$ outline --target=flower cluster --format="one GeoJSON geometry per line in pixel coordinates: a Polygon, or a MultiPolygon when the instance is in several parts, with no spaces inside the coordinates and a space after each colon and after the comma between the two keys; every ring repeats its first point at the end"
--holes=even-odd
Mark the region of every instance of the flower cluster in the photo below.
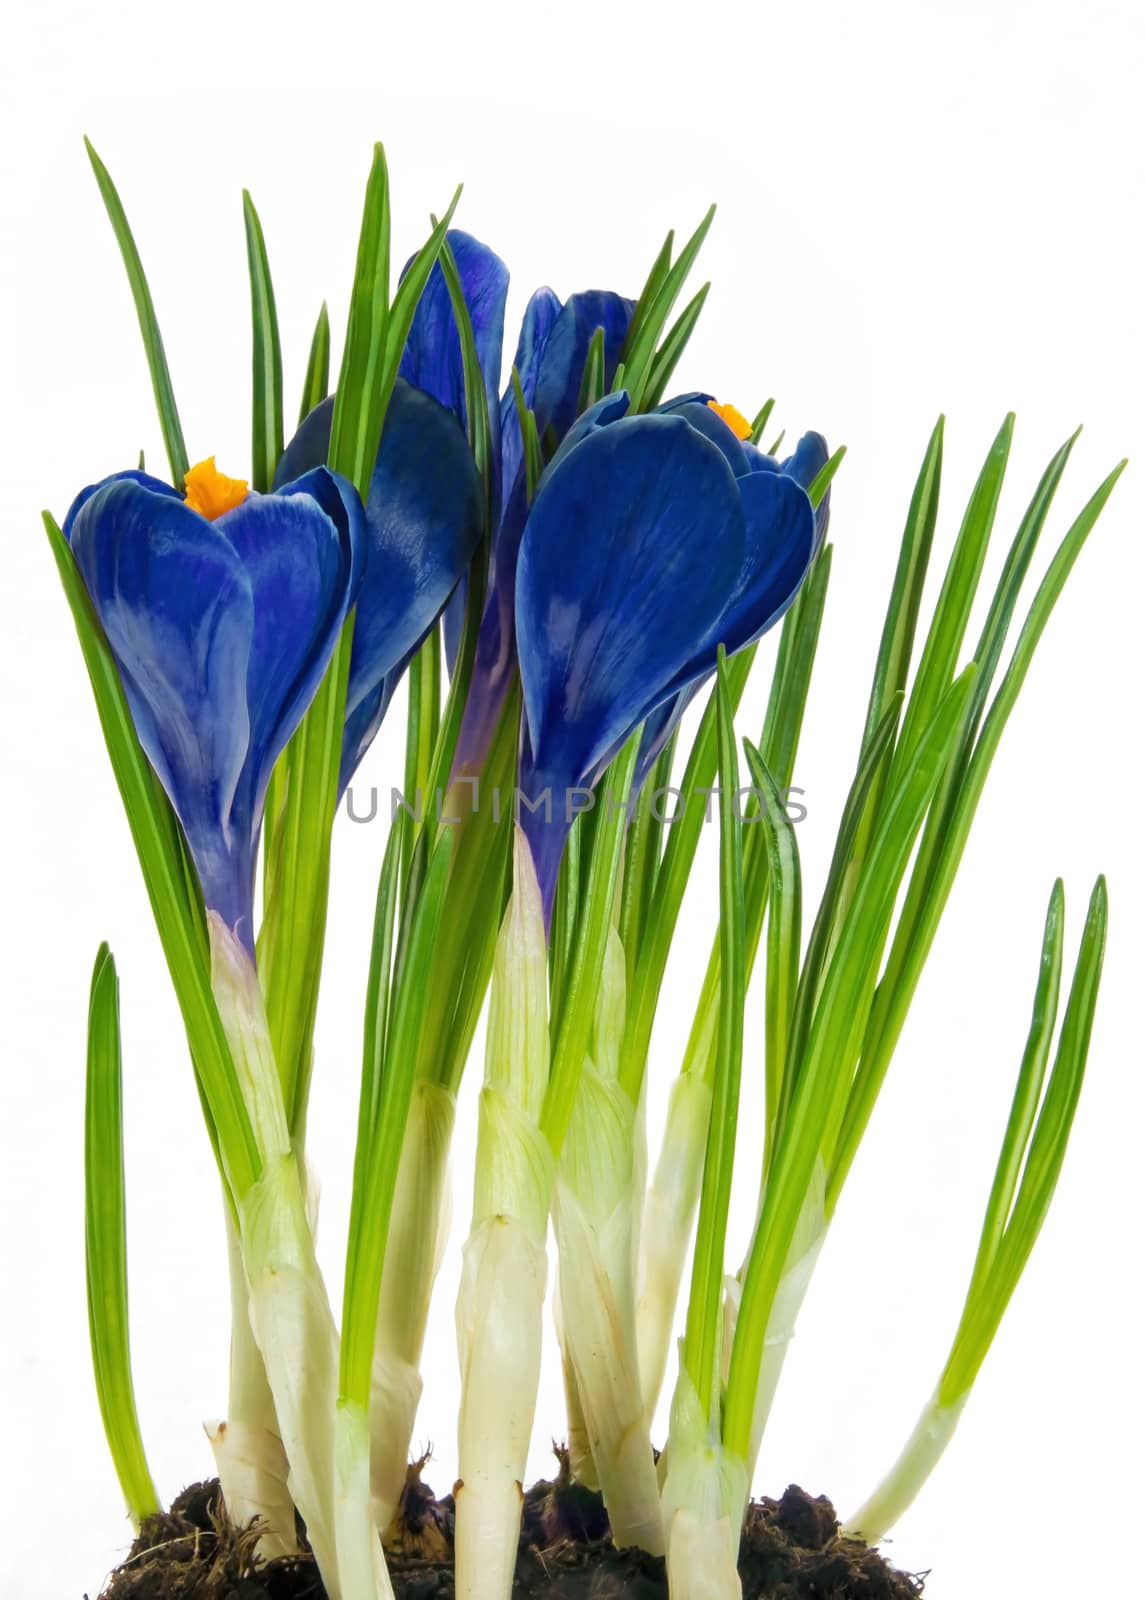
{"type": "MultiPolygon", "coordinates": [[[[255,858],[269,776],[319,685],[347,618],[353,629],[341,767],[343,789],[370,746],[406,667],[445,611],[455,646],[458,603],[482,528],[481,485],[467,442],[461,339],[442,269],[436,265],[413,318],[364,505],[353,486],[326,466],[335,398],[327,397],[307,415],[281,457],[271,494],[257,495],[203,461],[177,489],[139,471],[119,472],[80,493],[63,524],[122,673],[141,740],[183,824],[208,906],[251,944],[255,858]]],[[[530,504],[520,423],[512,387],[498,396],[508,272],[496,254],[462,231],[449,233],[487,391],[496,473],[488,591],[456,757],[458,771],[479,770],[515,671],[524,689],[523,786],[591,787],[635,728],[648,723],[646,766],[714,667],[720,645],[731,655],[758,639],[790,607],[825,532],[828,500],[814,513],[806,491],[828,460],[823,438],[809,433],[782,463],[750,443],[744,418],[705,394],[689,393],[635,416],[623,388],[577,415],[582,376],[594,334],[603,334],[606,382],[615,374],[635,302],[604,290],[575,294],[564,303],[544,288],[528,301],[513,368],[550,457],[530,504]]],[[[524,810],[545,905],[550,908],[568,822],[524,810]]]]}

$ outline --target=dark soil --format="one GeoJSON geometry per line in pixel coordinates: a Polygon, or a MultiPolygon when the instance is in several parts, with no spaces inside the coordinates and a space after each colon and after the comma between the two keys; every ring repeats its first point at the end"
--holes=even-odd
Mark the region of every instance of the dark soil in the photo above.
{"type": "MultiPolygon", "coordinates": [[[[147,1519],[126,1561],[110,1577],[101,1600],[325,1600],[325,1593],[309,1553],[261,1564],[256,1558],[257,1526],[239,1531],[228,1525],[214,1480],[188,1487],[166,1512],[147,1519]]],[[[741,1545],[739,1566],[745,1600],[913,1600],[922,1593],[922,1580],[891,1569],[874,1549],[840,1536],[832,1503],[791,1485],[777,1501],[765,1497],[750,1508],[741,1545]]],[[[600,1496],[570,1481],[564,1460],[556,1480],[536,1483],[526,1494],[513,1600],[667,1600],[665,1562],[634,1549],[614,1549],[600,1496]]],[[[387,1542],[387,1558],[397,1600],[453,1600],[453,1496],[437,1499],[412,1467],[402,1506],[387,1542]]]]}

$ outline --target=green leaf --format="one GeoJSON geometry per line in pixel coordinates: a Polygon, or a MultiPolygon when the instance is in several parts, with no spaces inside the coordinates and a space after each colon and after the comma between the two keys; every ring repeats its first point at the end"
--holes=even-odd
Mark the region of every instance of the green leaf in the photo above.
{"type": "Polygon", "coordinates": [[[544,468],[544,460],[534,414],[525,404],[518,371],[514,365],[511,377],[514,398],[524,446],[527,498],[531,503],[544,468]]]}
{"type": "MultiPolygon", "coordinates": [[[[647,321],[671,267],[674,244],[674,230],[669,229],[637,300],[622,349],[621,367],[626,368],[626,358],[641,330],[647,321]]],[[[619,370],[613,380],[613,391],[617,392],[623,387],[619,370]]]]}
{"type": "Polygon", "coordinates": [[[776,403],[774,398],[769,398],[758,412],[751,425],[750,442],[757,447],[759,446],[763,433],[772,414],[776,403]]]}
{"type": "Polygon", "coordinates": [[[390,200],[388,174],[383,147],[377,143],[366,192],[343,359],[335,398],[328,463],[352,481],[365,501],[376,460],[385,414],[418,300],[438,259],[460,193],[459,189],[443,219],[435,225],[428,240],[415,255],[391,302],[389,295],[390,240],[390,200]]]}
{"type": "Polygon", "coordinates": [[[967,1301],[972,1302],[995,1261],[1009,1221],[1043,1086],[1057,1013],[1063,961],[1065,907],[1063,883],[1058,878],[1053,888],[1046,919],[1031,1023],[984,1222],[967,1301]]]}
{"type": "MultiPolygon", "coordinates": [[[[697,797],[710,794],[718,759],[716,695],[714,689],[700,723],[681,783],[682,813],[669,831],[636,968],[635,978],[628,1006],[620,1081],[634,1103],[639,1097],[655,1013],[672,940],[707,809],[707,801],[701,806],[697,797]]],[[[758,648],[754,644],[733,657],[728,668],[728,689],[734,710],[738,706],[758,648]]]]}
{"type": "Polygon", "coordinates": [[[706,282],[688,304],[657,350],[651,366],[643,408],[651,410],[661,403],[670,381],[690,339],[710,291],[711,284],[706,282]]]}
{"type": "MultiPolygon", "coordinates": [[[[408,802],[434,805],[434,796],[431,787],[432,760],[440,725],[441,657],[441,631],[436,625],[410,664],[407,679],[408,698],[405,779],[405,795],[408,802]]],[[[406,875],[413,843],[412,829],[407,829],[403,852],[403,880],[406,875]]]]}
{"type": "Polygon", "coordinates": [[[606,390],[604,327],[597,327],[594,331],[588,348],[580,386],[577,409],[578,416],[604,397],[606,390]]]}
{"type": "Polygon", "coordinates": [[[198,904],[191,900],[188,884],[189,867],[176,820],[139,743],[115,662],[69,547],[53,518],[44,512],[44,523],[77,631],[104,736],[184,1022],[209,1130],[224,1180],[238,1199],[258,1177],[261,1165],[251,1124],[211,990],[205,934],[198,904]]]}
{"type": "Polygon", "coordinates": [[[790,1105],[781,1127],[743,1281],[743,1291],[730,1362],[724,1417],[724,1444],[743,1460],[748,1458],[757,1385],[767,1327],[794,1235],[818,1161],[830,1154],[845,1101],[853,1063],[852,1040],[870,1004],[882,949],[900,883],[916,836],[953,743],[974,675],[972,665],[945,695],[910,758],[893,778],[882,818],[827,971],[802,1060],[790,1064],[796,1079],[790,1105]]]}
{"type": "MultiPolygon", "coordinates": [[[[493,474],[491,433],[486,392],[472,324],[455,261],[443,233],[440,263],[451,301],[462,353],[464,391],[469,441],[484,487],[485,529],[468,568],[464,624],[445,707],[439,723],[427,780],[426,794],[435,802],[438,794],[446,789],[451,772],[473,671],[486,594],[493,509],[493,474]]],[[[432,842],[432,830],[423,826],[419,840],[420,854],[416,856],[408,881],[415,893],[432,842]]]]}
{"type": "Polygon", "coordinates": [[[378,1123],[389,1021],[391,981],[393,970],[395,920],[399,885],[403,835],[407,830],[407,816],[401,812],[390,829],[378,883],[366,995],[357,1141],[355,1149],[354,1189],[358,1188],[368,1167],[378,1123]]]}
{"type": "Polygon", "coordinates": [[[735,1151],[743,1041],[745,992],[742,833],[736,802],[739,785],[731,695],[725,653],[720,646],[715,689],[718,727],[720,810],[720,915],[721,971],[729,977],[721,985],[718,1049],[682,1357],[683,1364],[695,1387],[705,1416],[714,1415],[719,1397],[718,1374],[726,1234],[735,1151]]]}
{"type": "Polygon", "coordinates": [[[549,943],[550,1016],[558,1016],[563,1000],[565,984],[574,949],[579,912],[582,871],[582,842],[586,832],[583,816],[577,816],[571,827],[560,865],[550,924],[549,943]]]}
{"type": "Polygon", "coordinates": [[[369,1401],[375,1331],[386,1244],[406,1120],[416,1075],[418,1040],[432,954],[442,920],[453,842],[448,830],[437,842],[418,904],[404,965],[398,977],[393,1013],[366,1157],[356,1157],[347,1251],[340,1358],[340,1398],[366,1408],[369,1401]]]}
{"type": "Polygon", "coordinates": [[[784,621],[760,745],[767,766],[783,789],[790,787],[820,634],[833,558],[833,547],[829,545],[822,549],[795,602],[784,621]]]}
{"type": "Polygon", "coordinates": [[[132,1522],[137,1529],[144,1518],[161,1509],[144,1451],[136,1406],[130,1359],[118,978],[107,943],[101,944],[93,971],[89,1009],[85,1119],[85,1251],[89,1331],[99,1406],[111,1455],[132,1522]]]}
{"type": "Polygon", "coordinates": [[[486,504],[492,517],[492,438],[485,383],[469,311],[455,259],[447,240],[442,239],[439,262],[449,295],[459,336],[463,370],[463,386],[468,434],[472,453],[486,489],[486,504]]]}
{"type": "MultiPolygon", "coordinates": [[[[987,1275],[975,1284],[939,1386],[939,1403],[953,1403],[970,1388],[989,1349],[1047,1215],[1063,1162],[1083,1082],[1101,977],[1108,919],[1108,905],[1105,878],[1099,878],[1094,888],[1052,1072],[1030,1144],[1016,1199],[987,1275]]],[[[999,1170],[1010,1156],[1008,1128],[999,1170]]]]}
{"type": "Polygon", "coordinates": [[[778,1125],[779,1111],[800,970],[802,903],[801,871],[798,844],[777,785],[754,746],[745,739],[745,752],[754,785],[763,793],[760,822],[767,848],[770,888],[767,943],[765,1032],[765,1141],[764,1164],[766,1169],[778,1125]]]}
{"type": "Polygon", "coordinates": [[[332,419],[328,464],[351,480],[365,501],[374,468],[389,394],[383,391],[382,374],[389,313],[390,203],[388,174],[383,146],[376,144],[365,198],[351,298],[348,326],[332,419]]]}
{"type": "MultiPolygon", "coordinates": [[[[939,503],[945,417],[940,416],[932,432],[912,496],[879,646],[863,738],[864,746],[870,742],[896,698],[905,694],[921,602],[931,553],[939,503]]],[[[886,750],[881,768],[873,776],[867,809],[854,834],[852,879],[865,856],[882,801],[893,755],[893,746],[886,750]]]]}
{"type": "MultiPolygon", "coordinates": [[[[336,805],[353,626],[353,617],[347,623],[322,683],[287,752],[289,778],[281,827],[281,890],[267,948],[273,954],[264,978],[270,1027],[293,1138],[300,1141],[304,1133],[313,1051],[312,1047],[328,907],[331,837],[336,805]]],[[[414,259],[390,307],[389,302],[390,207],[384,150],[377,144],[365,198],[345,348],[332,419],[329,464],[353,482],[363,500],[367,498],[386,410],[416,303],[443,243],[453,206],[414,259]]]]}
{"type": "Polygon", "coordinates": [[[896,696],[905,692],[938,511],[945,418],[940,416],[933,430],[913,492],[879,646],[863,741],[870,741],[896,696]]]}
{"type": "Polygon", "coordinates": [[[462,821],[444,828],[457,836],[449,889],[448,911],[433,952],[433,965],[427,989],[436,1002],[423,1010],[417,1073],[456,1092],[467,1060],[492,968],[496,941],[506,899],[513,814],[512,804],[503,802],[514,786],[520,722],[520,692],[517,686],[508,695],[480,777],[480,788],[467,814],[457,805],[462,821]]]}
{"type": "Polygon", "coordinates": [[[668,318],[706,237],[715,214],[714,204],[674,262],[664,270],[660,268],[660,257],[654,270],[659,280],[645,311],[638,302],[639,318],[635,313],[621,355],[625,368],[624,383],[631,397],[631,410],[636,412],[646,409],[645,396],[657,347],[668,318]]]}
{"type": "Polygon", "coordinates": [[[921,657],[916,680],[906,706],[896,760],[907,757],[952,680],[994,522],[1012,441],[1014,417],[1011,412],[1004,420],[979,475],[959,531],[921,657]]]}
{"type": "Polygon", "coordinates": [[[269,492],[283,449],[283,377],[278,325],[270,268],[261,224],[249,192],[243,189],[243,208],[250,281],[253,344],[252,353],[252,486],[259,493],[269,492]]]}
{"type": "Polygon", "coordinates": [[[652,902],[660,861],[660,852],[666,813],[658,798],[669,783],[676,738],[675,729],[653,766],[637,803],[634,817],[629,826],[625,849],[619,928],[619,935],[626,957],[628,987],[632,986],[640,946],[652,902]]]}
{"type": "Polygon", "coordinates": [[[888,1067],[965,848],[989,770],[1043,632],[1067,578],[1125,466],[1124,460],[1110,473],[1074,521],[1053,558],[1032,603],[1001,685],[993,699],[958,788],[943,813],[941,838],[932,849],[924,839],[863,1042],[861,1059],[829,1183],[828,1200],[832,1208],[845,1180],[888,1067]]]}
{"type": "Polygon", "coordinates": [[[162,340],[153,302],[135,242],[117,191],[108,172],[90,142],[85,138],[85,147],[126,268],[144,345],[173,485],[182,490],[189,463],[162,340]]]}
{"type": "Polygon", "coordinates": [[[299,423],[303,421],[312,409],[328,396],[330,363],[330,326],[327,304],[323,301],[311,341],[299,415],[299,423]]]}
{"type": "Polygon", "coordinates": [[[640,745],[642,727],[635,730],[602,779],[602,794],[609,795],[595,831],[587,885],[579,916],[577,938],[559,1014],[554,1014],[554,1044],[549,1081],[539,1125],[558,1159],[571,1116],[584,1059],[592,1033],[598,991],[617,888],[632,781],[640,745]]]}
{"type": "MultiPolygon", "coordinates": [[[[860,823],[869,812],[868,799],[877,777],[885,768],[886,755],[893,747],[902,701],[901,694],[892,701],[870,740],[866,743],[846,799],[827,878],[804,961],[790,1033],[790,1055],[795,1062],[802,1058],[808,1031],[820,991],[823,972],[847,904],[844,892],[860,823]]],[[[788,1073],[780,1106],[780,1121],[790,1099],[794,1075],[788,1073]]]]}

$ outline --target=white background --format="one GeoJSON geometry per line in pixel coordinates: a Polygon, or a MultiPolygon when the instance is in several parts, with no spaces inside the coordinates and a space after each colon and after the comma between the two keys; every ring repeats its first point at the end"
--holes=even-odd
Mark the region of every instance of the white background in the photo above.
{"type": "MultiPolygon", "coordinates": [[[[4,1059],[0,1065],[1,1593],[12,1600],[74,1600],[97,1588],[130,1539],[101,1432],[88,1361],[82,1262],[82,1081],[87,980],[98,939],[111,939],[122,970],[133,1334],[142,1429],[164,1495],[211,1467],[200,1423],[225,1405],[226,1295],[218,1196],[175,1009],[38,513],[110,471],[162,453],[126,285],[80,141],[88,132],[119,182],[158,303],[190,453],[240,475],[248,459],[248,325],[240,186],[250,186],[263,218],[284,330],[288,406],[295,407],[311,325],[324,295],[340,330],[372,140],[385,139],[393,176],[398,260],[464,178],[460,223],[497,247],[513,269],[509,335],[533,286],[637,288],[668,224],[690,230],[712,198],[721,206],[700,270],[715,286],[680,378],[752,410],[775,393],[778,421],[850,446],[834,497],[835,575],[796,781],[806,789],[805,880],[817,891],[855,752],[885,597],[914,475],[936,413],[949,417],[939,567],[979,462],[1008,407],[1019,421],[986,590],[1042,465],[1080,420],[1086,424],[1048,528],[1039,568],[1088,493],[1142,438],[1140,14],[1131,3],[754,4],[378,6],[44,4],[9,15],[3,55],[3,311],[4,1059]]],[[[1140,1496],[1140,816],[1142,466],[1131,464],[1060,602],[996,764],[940,937],[806,1306],[757,1484],[774,1493],[792,1478],[852,1509],[893,1457],[936,1376],[955,1322],[1027,1021],[1044,906],[1055,873],[1066,879],[1071,959],[1094,874],[1111,878],[1111,941],[1088,1081],[1054,1210],[948,1456],[896,1534],[895,1557],[932,1573],[928,1597],[1070,1596],[1102,1583],[1140,1496]]],[[[384,829],[340,823],[311,1145],[324,1180],[323,1261],[339,1293],[368,927],[384,829]]],[[[439,1282],[418,1436],[435,1444],[431,1480],[444,1490],[454,1473],[456,1248],[439,1282]]],[[[653,1046],[654,1137],[711,936],[711,895],[690,902],[653,1046]]],[[[534,1471],[563,1427],[559,1372],[550,1359],[538,1407],[534,1471]]],[[[401,720],[397,706],[361,781],[398,781],[401,720]]],[[[460,1116],[456,1225],[468,1225],[472,1072],[460,1116]]],[[[750,1014],[746,1118],[761,1074],[759,994],[750,1014]]],[[[758,732],[769,655],[741,717],[742,732],[758,732]]],[[[754,1180],[747,1170],[732,1225],[742,1247],[754,1180]]]]}

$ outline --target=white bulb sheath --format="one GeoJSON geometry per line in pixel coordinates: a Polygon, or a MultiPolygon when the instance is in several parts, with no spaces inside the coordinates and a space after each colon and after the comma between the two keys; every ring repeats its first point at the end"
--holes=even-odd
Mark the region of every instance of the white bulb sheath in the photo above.
{"type": "Polygon", "coordinates": [[[682,1279],[700,1190],[711,1102],[711,1087],[698,1071],[679,1074],[672,1086],[663,1143],[645,1199],[641,1231],[636,1310],[636,1336],[639,1368],[647,1422],[650,1427],[665,1379],[682,1279]]]}
{"type": "Polygon", "coordinates": [[[243,1528],[258,1517],[265,1527],[257,1549],[265,1560],[297,1552],[294,1504],[287,1485],[288,1465],[266,1372],[249,1320],[249,1293],[233,1219],[228,1209],[227,1234],[232,1316],[228,1419],[205,1425],[228,1515],[234,1527],[243,1528]]]}
{"type": "Polygon", "coordinates": [[[387,1241],[377,1320],[369,1410],[370,1454],[370,1487],[375,1522],[384,1532],[393,1520],[404,1485],[422,1384],[420,1364],[432,1293],[448,1232],[450,1208],[449,1155],[454,1119],[454,1096],[444,1087],[422,1079],[415,1086],[405,1129],[387,1241]]]}
{"type": "Polygon", "coordinates": [[[561,1263],[561,1329],[567,1356],[575,1375],[577,1396],[616,1546],[637,1545],[655,1555],[665,1554],[657,1477],[643,1401],[635,1338],[632,1247],[635,1195],[629,1186],[602,1225],[595,1225],[565,1176],[559,1175],[555,1189],[554,1222],[561,1263]]]}
{"type": "Polygon", "coordinates": [[[671,1600],[742,1600],[737,1561],[741,1530],[748,1499],[749,1481],[745,1464],[724,1449],[710,1420],[704,1417],[698,1394],[682,1365],[673,1399],[668,1467],[662,1493],[663,1514],[667,1533],[667,1572],[671,1600]]]}
{"type": "Polygon", "coordinates": [[[370,1437],[366,1410],[349,1402],[339,1402],[334,1419],[333,1463],[335,1531],[339,1579],[344,1600],[393,1600],[393,1589],[384,1557],[378,1528],[372,1514],[370,1495],[370,1437]]]}
{"type": "Polygon", "coordinates": [[[461,1402],[459,1420],[459,1480],[455,1492],[456,1593],[459,1600],[510,1600],[518,1548],[524,1478],[540,1373],[546,1258],[543,1236],[510,1215],[493,1215],[476,1224],[465,1246],[456,1317],[461,1377],[461,1402]]]}
{"type": "Polygon", "coordinates": [[[940,1459],[954,1433],[968,1397],[968,1391],[951,1404],[941,1405],[936,1392],[923,1410],[898,1460],[871,1496],[844,1524],[843,1531],[870,1544],[876,1544],[888,1533],[914,1500],[940,1459]]]}

